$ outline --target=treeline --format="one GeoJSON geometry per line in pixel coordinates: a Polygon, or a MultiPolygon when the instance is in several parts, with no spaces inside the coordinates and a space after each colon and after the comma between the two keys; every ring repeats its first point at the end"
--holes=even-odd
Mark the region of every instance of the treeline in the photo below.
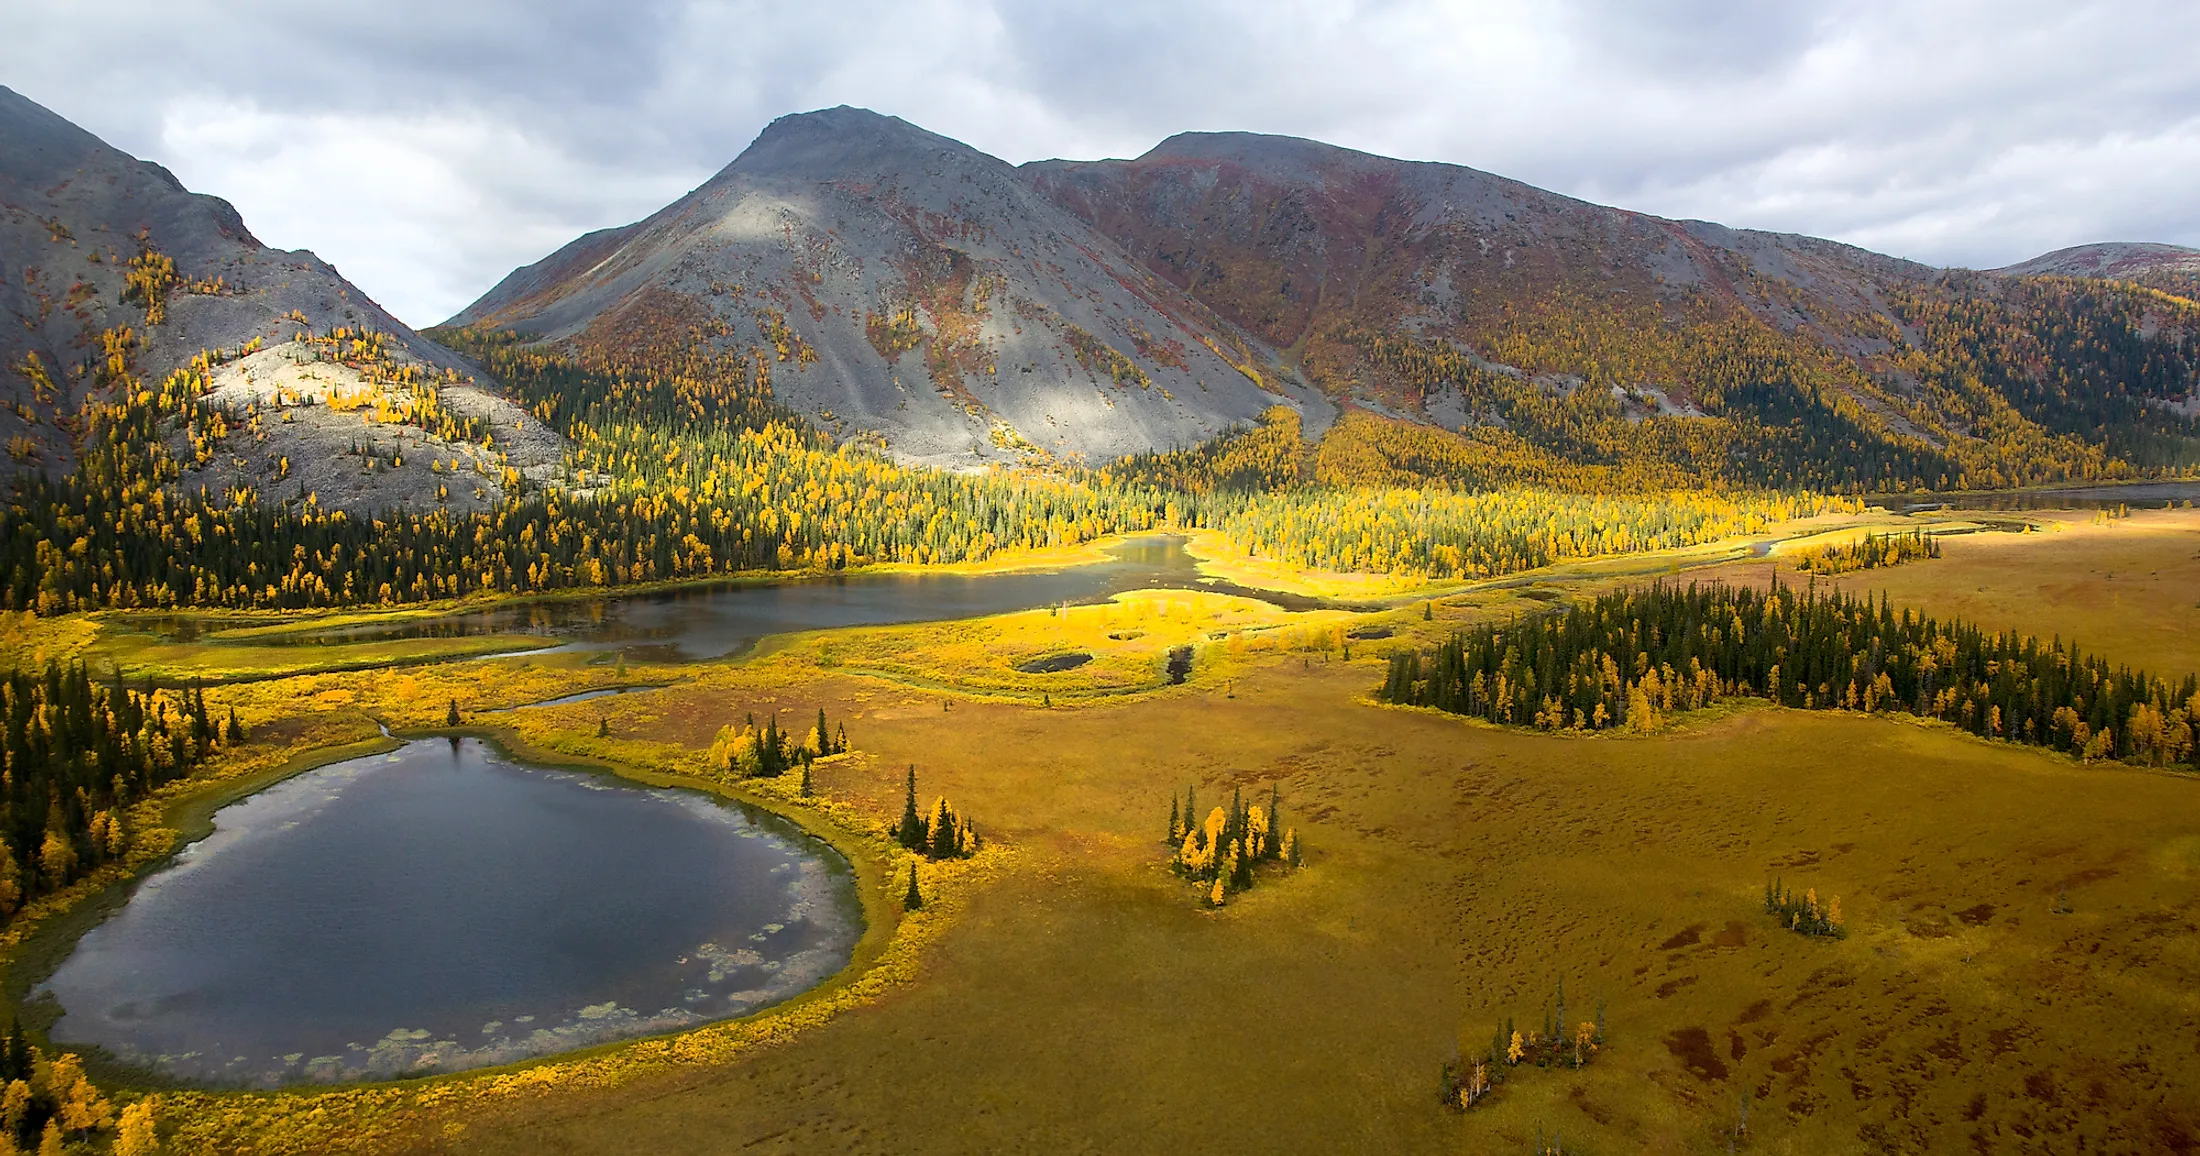
{"type": "Polygon", "coordinates": [[[1671,307],[1597,300],[1563,288],[1463,309],[1461,325],[1449,335],[1414,335],[1353,322],[1320,327],[1308,335],[1303,361],[1310,375],[1334,388],[1369,382],[1395,390],[1409,406],[1456,405],[1478,426],[1463,441],[1509,434],[1553,461],[1585,472],[1686,470],[1716,484],[1851,492],[1996,487],[2189,470],[2200,464],[2200,424],[2166,405],[2200,387],[2200,305],[2157,289],[2088,279],[1947,274],[1932,282],[1884,286],[1889,312],[1835,313],[1809,307],[1790,285],[1743,267],[1731,270],[1752,311],[1696,294],[1671,307]],[[1766,324],[1773,313],[1800,324],[1766,324]]]}
{"type": "MultiPolygon", "coordinates": [[[[102,608],[195,606],[294,608],[410,603],[484,593],[519,593],[712,576],[756,569],[835,568],[872,562],[978,561],[1005,549],[1072,544],[1107,533],[1151,527],[1167,512],[1165,499],[1046,477],[910,469],[854,445],[832,448],[816,434],[770,419],[753,428],[726,428],[700,419],[768,415],[769,408],[731,382],[714,392],[686,377],[645,390],[630,376],[580,368],[503,345],[485,348],[510,360],[546,358],[534,381],[572,389],[548,408],[575,407],[589,418],[572,425],[571,492],[510,493],[491,510],[463,515],[446,509],[361,516],[321,508],[312,495],[280,502],[247,490],[219,494],[185,489],[184,467],[165,446],[180,428],[208,455],[217,450],[228,419],[203,405],[204,365],[144,389],[130,368],[136,344],[123,332],[107,342],[94,378],[106,397],[87,408],[78,470],[65,480],[30,474],[15,479],[0,531],[0,607],[48,614],[102,608]]],[[[373,340],[344,335],[346,356],[380,356],[373,340]]]]}
{"type": "MultiPolygon", "coordinates": [[[[2068,277],[2001,278],[1951,271],[1927,289],[1890,292],[1889,307],[1919,338],[1901,357],[1902,366],[1949,399],[1944,414],[2014,447],[2013,431],[2025,423],[2093,446],[2144,471],[2182,470],[2200,466],[2200,424],[2161,403],[2190,394],[2200,382],[2200,304],[2135,285],[2068,277]]],[[[1964,486],[1981,489],[2036,480],[2021,456],[2006,462],[1981,462],[1965,473],[1964,486]]]]}
{"type": "Polygon", "coordinates": [[[1920,530],[1909,533],[1868,534],[1860,540],[1821,546],[1798,555],[1793,562],[1797,570],[1826,575],[1835,575],[1868,569],[1896,566],[1912,560],[1941,557],[1941,548],[1936,537],[1920,530]]]}
{"type": "Polygon", "coordinates": [[[202,690],[138,690],[116,682],[96,682],[83,665],[48,665],[41,675],[11,668],[0,683],[0,711],[5,717],[4,748],[0,748],[0,916],[10,915],[31,898],[60,890],[127,852],[132,837],[124,818],[125,809],[161,785],[186,775],[218,745],[243,741],[243,731],[232,710],[225,722],[209,715],[202,690]]]}
{"type": "Polygon", "coordinates": [[[1810,494],[1722,493],[1681,490],[1632,496],[1604,496],[1524,489],[1482,493],[1392,489],[1319,489],[1259,494],[1217,494],[1197,506],[1201,523],[1222,532],[1241,548],[1304,567],[1341,571],[1406,572],[1442,577],[1489,577],[1592,555],[1678,548],[1762,530],[1776,522],[1850,507],[1846,500],[1810,494]]]}
{"type": "Polygon", "coordinates": [[[1795,708],[1898,711],[1944,720],[1978,736],[2043,745],[2085,758],[2119,758],[2159,765],[2197,765],[2193,730],[2200,717],[2200,680],[2188,675],[2176,683],[2116,665],[2066,644],[1893,610],[1886,602],[1783,585],[1775,579],[1767,591],[1718,583],[1680,587],[1659,584],[1613,593],[1567,611],[1460,631],[1432,651],[1394,654],[1379,696],[1383,701],[1431,707],[1501,723],[1557,729],[1656,728],[1667,714],[1696,709],[1725,697],[1756,696],[1795,708]]]}

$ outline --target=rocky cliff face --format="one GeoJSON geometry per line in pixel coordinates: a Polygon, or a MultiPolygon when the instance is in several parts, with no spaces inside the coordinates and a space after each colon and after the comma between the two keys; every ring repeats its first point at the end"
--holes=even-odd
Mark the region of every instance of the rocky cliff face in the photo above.
{"type": "Polygon", "coordinates": [[[112,352],[125,356],[139,382],[150,384],[208,354],[213,402],[254,431],[225,439],[223,452],[193,464],[181,484],[221,491],[248,485],[276,497],[311,491],[332,504],[365,509],[433,503],[440,483],[460,507],[493,500],[503,491],[507,464],[546,478],[559,448],[554,433],[525,429],[524,415],[493,390],[471,382],[464,362],[412,333],[312,253],[262,246],[227,201],[187,191],[164,167],[128,156],[11,89],[0,88],[0,400],[0,433],[13,466],[65,474],[74,459],[70,418],[103,381],[101,368],[112,352]],[[499,449],[442,438],[404,418],[375,421],[376,414],[418,408],[417,388],[376,381],[331,341],[295,341],[339,329],[382,335],[383,361],[437,382],[441,406],[502,434],[499,449]],[[466,480],[428,475],[429,458],[463,464],[466,480]],[[254,387],[255,380],[274,381],[278,362],[287,367],[288,389],[254,387]],[[410,445],[413,468],[389,466],[410,445]]]}
{"type": "Polygon", "coordinates": [[[698,341],[759,351],[779,401],[843,437],[877,433],[902,457],[952,467],[1046,456],[1095,463],[1134,451],[1199,442],[1281,403],[1301,407],[1318,427],[1330,408],[1291,375],[1275,373],[1273,353],[1128,257],[1117,245],[1043,196],[1004,162],[891,117],[848,107],[781,118],[712,180],[643,222],[582,237],[537,264],[519,269],[452,321],[513,327],[538,339],[668,347],[698,341]]]}

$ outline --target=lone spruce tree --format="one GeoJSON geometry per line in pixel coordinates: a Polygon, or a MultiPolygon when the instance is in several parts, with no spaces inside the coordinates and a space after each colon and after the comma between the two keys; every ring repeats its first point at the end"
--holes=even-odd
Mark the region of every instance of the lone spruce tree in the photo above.
{"type": "Polygon", "coordinates": [[[897,840],[904,847],[914,849],[923,845],[926,839],[923,821],[917,810],[914,768],[912,763],[908,768],[904,812],[895,832],[897,840]]]}
{"type": "Polygon", "coordinates": [[[449,703],[446,718],[446,725],[455,727],[461,724],[461,716],[454,697],[449,703]]]}
{"type": "Polygon", "coordinates": [[[908,911],[915,911],[921,909],[924,901],[919,889],[916,861],[912,859],[909,872],[909,879],[904,898],[904,908],[908,911]]]}

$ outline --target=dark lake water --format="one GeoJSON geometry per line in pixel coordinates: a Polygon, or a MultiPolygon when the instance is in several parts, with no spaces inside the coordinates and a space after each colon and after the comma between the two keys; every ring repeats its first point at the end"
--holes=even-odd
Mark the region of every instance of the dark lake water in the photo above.
{"type": "Polygon", "coordinates": [[[37,993],[60,1002],[55,1042],[101,1047],[127,1062],[187,1080],[251,1086],[376,1078],[502,1063],[744,1014],[810,988],[847,964],[863,923],[848,864],[829,848],[782,819],[693,792],[637,788],[603,776],[527,767],[478,740],[431,739],[301,774],[217,812],[214,831],[145,879],[124,907],[87,933],[37,993]]]}
{"type": "Polygon", "coordinates": [[[641,595],[520,605],[393,624],[372,624],[301,633],[281,640],[300,644],[342,643],[384,639],[534,633],[546,638],[542,651],[618,651],[648,661],[697,661],[740,653],[770,634],[828,628],[963,619],[1057,604],[1096,602],[1130,590],[1161,588],[1201,589],[1262,599],[1291,610],[1316,608],[1322,601],[1202,579],[1181,538],[1157,535],[1132,540],[1110,549],[1111,560],[1059,570],[975,575],[937,574],[874,574],[786,582],[699,587],[641,595]]]}
{"type": "Polygon", "coordinates": [[[2115,485],[2087,486],[2043,490],[1990,492],[1942,495],[1894,495],[1867,499],[1871,504],[1897,510],[1943,509],[2005,511],[2114,508],[2121,505],[2136,509],[2200,501],[2200,481],[2166,481],[2115,485]]]}

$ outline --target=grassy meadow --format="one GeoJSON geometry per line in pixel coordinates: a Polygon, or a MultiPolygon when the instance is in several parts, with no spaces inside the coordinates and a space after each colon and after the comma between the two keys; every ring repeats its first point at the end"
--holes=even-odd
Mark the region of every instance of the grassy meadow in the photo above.
{"type": "MultiPolygon", "coordinates": [[[[1569,1153],[2189,1151],[2200,1142],[2200,791],[2190,776],[2073,759],[1898,718],[1724,704],[1649,737],[1536,733],[1371,702],[1389,649],[1654,575],[1761,581],[1782,562],[1731,544],[1669,556],[1579,563],[1500,582],[1432,587],[1308,578],[1309,590],[1396,603],[1382,614],[1302,613],[1200,591],[1137,592],[1101,606],[780,636],[731,663],[615,666],[568,654],[345,671],[347,647],[316,648],[324,668],[210,689],[216,710],[235,706],[253,734],[226,781],[279,773],[317,747],[442,726],[447,705],[524,754],[726,790],[796,814],[859,862],[873,931],[858,964],[827,990],[749,1020],[461,1077],[267,1095],[167,1093],[162,1111],[172,1150],[506,1153],[1146,1152],[1240,1143],[1284,1151],[1524,1153],[1554,1135],[1569,1153]],[[1278,785],[1307,861],[1212,909],[1166,869],[1170,796],[1194,785],[1203,808],[1278,785]],[[1467,1114],[1438,1103],[1440,1064],[1481,1053],[1502,1021],[1538,1026],[1560,980],[1575,1022],[1604,1005],[1609,1041],[1582,1071],[1523,1069],[1467,1114]],[[922,918],[902,917],[891,886],[904,862],[883,837],[913,765],[923,797],[945,792],[996,849],[940,884],[922,918]],[[856,749],[818,764],[809,800],[789,780],[726,782],[704,756],[719,728],[751,713],[805,726],[822,706],[856,749]],[[1848,937],[1811,939],[1782,929],[1762,908],[1772,878],[1842,901],[1848,937]],[[655,689],[551,708],[500,709],[614,684],[655,689]],[[1068,652],[1093,656],[1076,669],[1028,674],[1017,666],[1068,652]],[[1168,653],[1189,645],[1196,657],[1183,684],[1168,680],[1168,653]]],[[[2169,510],[2099,525],[2087,515],[2028,515],[2043,532],[1949,535],[1943,557],[1834,579],[1937,614],[2079,639],[2091,650],[2170,674],[2200,667],[2200,515],[2169,510]]],[[[4,623],[16,654],[81,655],[120,637],[111,625],[4,623]]],[[[185,674],[201,661],[236,676],[267,646],[166,644],[140,661],[185,674]]],[[[179,831],[222,793],[220,783],[175,788],[154,803],[179,831]]],[[[1785,536],[1914,522],[1878,513],[1785,536]]],[[[1250,563],[1217,563],[1215,573],[1249,583],[1269,576],[1250,563]]]]}

